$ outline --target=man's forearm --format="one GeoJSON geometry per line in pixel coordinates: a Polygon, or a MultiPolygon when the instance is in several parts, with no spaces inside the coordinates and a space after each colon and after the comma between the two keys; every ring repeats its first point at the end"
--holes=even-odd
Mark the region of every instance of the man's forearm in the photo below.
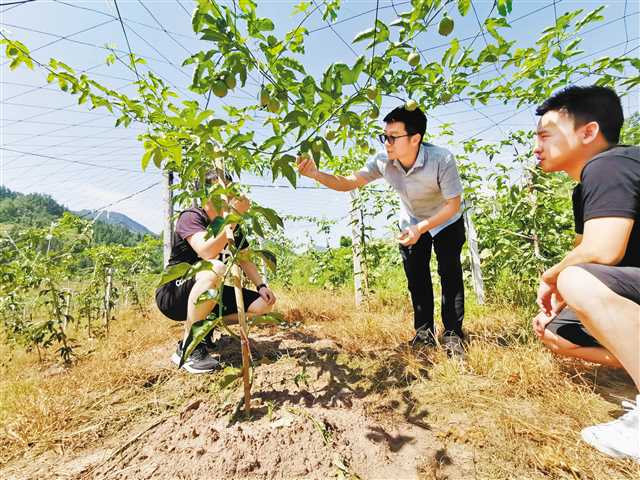
{"type": "Polygon", "coordinates": [[[218,256],[227,245],[227,240],[226,233],[223,229],[219,234],[214,237],[212,237],[205,241],[203,250],[202,251],[201,258],[208,260],[213,259],[218,257],[218,256]]]}
{"type": "Polygon", "coordinates": [[[584,263],[601,263],[599,260],[598,255],[583,247],[584,244],[580,244],[568,253],[561,262],[553,266],[543,273],[542,278],[546,283],[556,283],[558,275],[567,267],[584,263]]]}
{"type": "Polygon", "coordinates": [[[239,262],[239,265],[247,277],[256,287],[262,283],[263,283],[263,279],[256,266],[253,262],[246,260],[248,261],[243,261],[239,262]]]}
{"type": "Polygon", "coordinates": [[[430,230],[439,226],[446,222],[450,219],[458,212],[459,208],[451,204],[447,204],[436,213],[436,214],[429,218],[418,223],[418,228],[422,235],[423,234],[430,230]]]}
{"type": "Polygon", "coordinates": [[[358,187],[352,180],[340,175],[334,175],[322,172],[321,171],[317,171],[312,178],[328,188],[338,191],[350,191],[358,187]]]}

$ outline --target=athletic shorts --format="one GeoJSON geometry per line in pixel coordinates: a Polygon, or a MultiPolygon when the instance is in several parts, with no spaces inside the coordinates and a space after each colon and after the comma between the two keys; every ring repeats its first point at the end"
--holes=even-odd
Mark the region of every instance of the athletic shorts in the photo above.
{"type": "MultiPolygon", "coordinates": [[[[584,269],[595,277],[615,293],[640,305],[640,267],[629,267],[611,266],[596,264],[581,264],[576,266],[584,269]]],[[[587,347],[596,347],[601,346],[596,339],[592,337],[571,308],[566,307],[545,327],[550,331],[576,345],[587,347]]]]}
{"type": "MultiPolygon", "coordinates": [[[[176,321],[185,321],[187,317],[188,299],[192,288],[195,283],[195,279],[191,279],[181,280],[179,279],[163,285],[156,290],[156,303],[160,311],[167,317],[176,321]]],[[[237,313],[238,310],[235,295],[234,287],[224,285],[222,295],[223,316],[237,313]]],[[[242,288],[245,311],[260,296],[257,292],[242,288]]],[[[215,308],[216,314],[220,306],[216,304],[215,308]]]]}

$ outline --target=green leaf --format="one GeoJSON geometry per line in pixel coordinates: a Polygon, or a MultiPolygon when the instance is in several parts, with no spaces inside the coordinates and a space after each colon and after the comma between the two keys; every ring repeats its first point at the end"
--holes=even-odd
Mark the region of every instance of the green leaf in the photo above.
{"type": "Polygon", "coordinates": [[[146,150],[142,158],[141,164],[142,166],[142,170],[145,171],[151,159],[151,157],[154,151],[154,149],[149,149],[147,150],[146,150]]]}
{"type": "Polygon", "coordinates": [[[283,222],[282,220],[273,209],[258,206],[254,204],[251,209],[253,212],[262,215],[272,228],[283,227],[283,222]]]}
{"type": "Polygon", "coordinates": [[[256,9],[256,4],[251,0],[239,0],[238,4],[240,8],[243,13],[247,14],[256,9]]]}
{"type": "Polygon", "coordinates": [[[253,230],[257,235],[261,237],[265,237],[265,235],[261,225],[260,224],[259,220],[255,217],[251,217],[251,222],[253,230]]]}
{"type": "Polygon", "coordinates": [[[575,27],[577,31],[582,29],[586,25],[593,22],[603,20],[604,16],[600,13],[607,7],[602,5],[587,14],[584,18],[576,23],[575,27]]]}
{"type": "Polygon", "coordinates": [[[512,0],[497,0],[497,9],[500,15],[503,16],[507,16],[512,10],[512,0]]]}
{"type": "Polygon", "coordinates": [[[222,119],[216,119],[213,119],[207,123],[208,127],[215,128],[227,125],[227,121],[226,121],[222,119]]]}
{"type": "Polygon", "coordinates": [[[272,147],[276,147],[276,150],[278,150],[284,145],[284,141],[281,135],[275,135],[265,140],[265,142],[261,145],[260,149],[265,151],[272,147]]]}
{"type": "Polygon", "coordinates": [[[274,25],[272,21],[270,19],[266,18],[261,18],[256,21],[256,28],[260,31],[270,31],[274,30],[274,25]]]}
{"type": "Polygon", "coordinates": [[[376,24],[377,32],[373,41],[366,48],[371,48],[374,44],[374,42],[380,44],[378,43],[386,42],[389,38],[389,34],[390,34],[388,26],[379,19],[376,24]]]}
{"type": "Polygon", "coordinates": [[[298,110],[293,110],[287,114],[283,120],[283,122],[288,123],[293,123],[299,126],[303,126],[307,124],[308,116],[305,112],[298,110]]]}
{"type": "Polygon", "coordinates": [[[219,388],[224,389],[228,387],[236,381],[242,377],[242,371],[240,368],[230,367],[226,367],[223,371],[223,376],[218,382],[219,388]]]}
{"type": "Polygon", "coordinates": [[[152,159],[156,167],[159,168],[161,167],[161,163],[163,158],[162,151],[160,148],[157,148],[153,150],[152,159]]]}
{"type": "Polygon", "coordinates": [[[296,172],[292,166],[288,163],[285,163],[281,165],[281,172],[294,188],[296,187],[297,183],[297,176],[296,172]]]}
{"type": "Polygon", "coordinates": [[[458,0],[458,10],[461,16],[465,16],[470,8],[471,0],[458,0]]]}
{"type": "Polygon", "coordinates": [[[214,319],[209,319],[196,322],[192,326],[190,332],[191,341],[187,347],[183,348],[182,355],[180,359],[179,367],[180,369],[189,357],[197,345],[201,343],[218,322],[218,318],[214,319]]]}
{"type": "Polygon", "coordinates": [[[221,290],[211,288],[202,293],[196,300],[196,305],[206,302],[211,301],[220,302],[221,290]]]}
{"type": "Polygon", "coordinates": [[[302,63],[292,58],[288,57],[285,57],[280,59],[279,63],[283,64],[284,65],[293,70],[297,71],[305,76],[306,72],[306,71],[302,63]]]}
{"type": "Polygon", "coordinates": [[[162,272],[160,280],[156,286],[159,287],[174,280],[181,278],[188,272],[191,267],[190,263],[183,262],[169,266],[162,272]]]}
{"type": "Polygon", "coordinates": [[[280,313],[276,312],[272,312],[270,313],[254,317],[249,321],[250,326],[267,325],[279,325],[285,322],[284,316],[280,313]]]}
{"type": "Polygon", "coordinates": [[[242,216],[235,213],[229,213],[225,218],[220,217],[216,217],[209,226],[206,231],[205,240],[207,240],[212,237],[219,235],[223,228],[229,225],[234,224],[238,224],[242,223],[242,216]]]}
{"type": "Polygon", "coordinates": [[[308,1],[302,1],[296,5],[295,6],[293,10],[293,15],[296,15],[300,13],[304,13],[311,7],[312,3],[308,1]]]}
{"type": "Polygon", "coordinates": [[[264,260],[267,267],[275,274],[277,266],[277,261],[276,257],[274,253],[268,250],[262,250],[253,250],[253,254],[254,253],[259,256],[264,260]]]}
{"type": "Polygon", "coordinates": [[[207,233],[209,234],[209,238],[214,237],[218,235],[222,229],[225,222],[224,223],[224,218],[220,216],[216,216],[211,222],[207,228],[207,233]]]}
{"type": "Polygon", "coordinates": [[[375,28],[370,28],[358,33],[353,39],[352,42],[354,43],[373,38],[375,34],[375,28]]]}
{"type": "Polygon", "coordinates": [[[449,17],[445,14],[445,15],[441,20],[438,29],[439,34],[443,36],[447,36],[453,31],[454,27],[454,21],[449,17]]]}
{"type": "Polygon", "coordinates": [[[450,47],[443,56],[442,60],[442,64],[452,66],[455,60],[455,56],[456,56],[459,50],[459,43],[458,39],[453,39],[450,47]]]}

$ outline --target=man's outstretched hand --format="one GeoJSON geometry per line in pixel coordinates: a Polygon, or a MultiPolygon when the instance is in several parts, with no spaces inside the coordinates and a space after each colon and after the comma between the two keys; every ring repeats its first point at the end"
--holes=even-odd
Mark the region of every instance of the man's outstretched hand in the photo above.
{"type": "Polygon", "coordinates": [[[299,173],[303,176],[309,177],[310,178],[314,178],[318,171],[317,167],[313,159],[306,155],[302,155],[297,158],[297,166],[299,173]]]}

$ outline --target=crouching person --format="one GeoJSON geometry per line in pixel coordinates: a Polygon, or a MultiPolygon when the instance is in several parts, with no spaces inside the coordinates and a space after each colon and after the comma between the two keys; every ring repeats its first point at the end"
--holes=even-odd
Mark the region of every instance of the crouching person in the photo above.
{"type": "MultiPolygon", "coordinates": [[[[209,290],[222,288],[222,312],[225,323],[234,323],[237,319],[237,308],[234,287],[222,285],[225,269],[223,261],[223,252],[227,246],[227,234],[224,228],[219,234],[206,239],[207,228],[216,218],[222,216],[209,201],[203,206],[186,209],[179,214],[174,231],[169,266],[183,262],[194,264],[201,260],[209,260],[212,264],[214,269],[198,272],[192,279],[180,279],[172,281],[159,287],[156,292],[156,302],[159,309],[165,316],[173,320],[185,322],[184,335],[172,357],[172,361],[178,365],[183,351],[189,344],[191,327],[197,322],[204,320],[217,307],[215,300],[208,300],[197,304],[198,297],[209,290]]],[[[244,305],[249,316],[261,315],[269,312],[276,301],[275,296],[260,275],[256,265],[249,261],[240,261],[239,265],[249,280],[256,285],[257,291],[242,289],[244,305]]],[[[183,365],[184,369],[192,373],[205,373],[214,370],[220,363],[208,354],[214,348],[210,335],[193,350],[183,365]]],[[[239,213],[247,212],[250,204],[249,199],[232,200],[232,208],[239,213]]],[[[238,248],[247,247],[247,242],[240,229],[236,228],[234,234],[235,244],[238,248]]],[[[207,183],[213,183],[217,178],[213,175],[208,175],[207,183]]]]}
{"type": "MultiPolygon", "coordinates": [[[[579,182],[573,193],[573,206],[577,236],[576,245],[561,262],[543,273],[537,297],[540,313],[533,319],[533,328],[543,343],[557,354],[624,369],[630,374],[636,386],[640,390],[640,147],[618,145],[623,116],[619,97],[611,89],[594,87],[570,87],[547,100],[537,111],[541,118],[538,125],[535,153],[544,172],[563,171],[579,182]]],[[[582,439],[604,453],[616,457],[631,457],[640,463],[640,394],[627,414],[611,422],[586,428],[582,432],[582,439]]]]}

